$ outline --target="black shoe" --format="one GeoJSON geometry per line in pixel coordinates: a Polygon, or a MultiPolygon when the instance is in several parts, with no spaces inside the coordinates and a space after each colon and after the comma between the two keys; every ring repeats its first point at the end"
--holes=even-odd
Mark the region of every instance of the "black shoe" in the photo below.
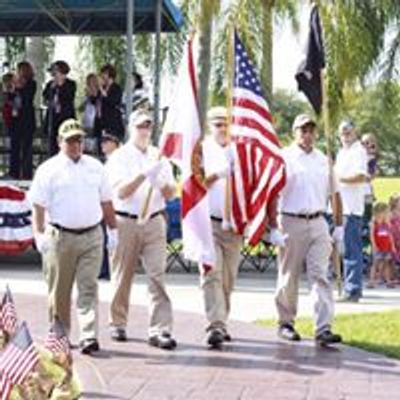
{"type": "Polygon", "coordinates": [[[209,332],[206,339],[209,348],[214,349],[220,349],[222,346],[224,339],[224,335],[222,331],[218,329],[213,329],[209,331],[209,332]]]}
{"type": "Polygon", "coordinates": [[[122,342],[128,341],[127,340],[127,336],[125,328],[112,328],[111,333],[111,339],[115,341],[122,342]]]}
{"type": "Polygon", "coordinates": [[[98,342],[97,339],[86,339],[82,341],[81,341],[79,345],[81,353],[84,354],[89,355],[94,352],[96,352],[100,350],[100,347],[98,342]]]}
{"type": "Polygon", "coordinates": [[[232,341],[232,337],[231,336],[225,328],[223,331],[223,341],[227,342],[231,342],[232,341]]]}
{"type": "Polygon", "coordinates": [[[162,334],[151,336],[148,341],[149,345],[163,349],[168,350],[172,350],[176,348],[177,347],[177,343],[175,339],[168,333],[162,333],[162,334]]]}
{"type": "Polygon", "coordinates": [[[279,326],[278,332],[278,336],[283,339],[290,341],[300,341],[301,337],[299,333],[295,330],[293,326],[289,324],[283,324],[279,326]]]}
{"type": "Polygon", "coordinates": [[[358,303],[360,299],[360,297],[359,296],[345,295],[337,300],[338,303],[358,303]]]}
{"type": "Polygon", "coordinates": [[[342,338],[341,335],[332,333],[330,330],[326,330],[316,336],[315,339],[317,343],[321,346],[327,346],[331,344],[335,344],[340,343],[342,342],[342,338]]]}

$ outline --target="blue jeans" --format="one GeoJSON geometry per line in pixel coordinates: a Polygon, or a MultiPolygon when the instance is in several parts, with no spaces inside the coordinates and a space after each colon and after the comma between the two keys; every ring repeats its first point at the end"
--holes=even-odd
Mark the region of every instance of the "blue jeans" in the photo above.
{"type": "Polygon", "coordinates": [[[344,287],[345,295],[358,298],[362,296],[363,267],[362,240],[362,230],[363,220],[361,216],[349,215],[344,218],[344,287]]]}

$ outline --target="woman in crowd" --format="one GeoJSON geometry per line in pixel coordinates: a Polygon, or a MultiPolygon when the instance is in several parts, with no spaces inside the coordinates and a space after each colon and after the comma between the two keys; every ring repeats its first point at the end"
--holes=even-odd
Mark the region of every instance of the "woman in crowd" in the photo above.
{"type": "Polygon", "coordinates": [[[52,80],[48,82],[43,92],[44,103],[47,104],[47,110],[44,127],[45,133],[49,139],[49,156],[53,155],[58,152],[59,149],[57,139],[58,129],[62,122],[70,118],[75,118],[75,108],[74,103],[76,91],[76,82],[67,78],[70,68],[66,61],[56,61],[51,66],[49,70],[52,76],[52,80]]]}

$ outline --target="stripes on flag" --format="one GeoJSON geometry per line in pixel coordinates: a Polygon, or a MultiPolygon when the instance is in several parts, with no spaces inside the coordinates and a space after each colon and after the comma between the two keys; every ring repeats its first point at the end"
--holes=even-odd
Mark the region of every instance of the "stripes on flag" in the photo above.
{"type": "Polygon", "coordinates": [[[71,355],[70,343],[63,326],[61,322],[57,319],[56,319],[50,329],[47,336],[44,346],[45,348],[54,354],[58,354],[62,353],[67,355],[71,355]]]}
{"type": "Polygon", "coordinates": [[[27,327],[26,322],[23,322],[18,329],[14,336],[0,355],[0,374],[8,379],[12,385],[17,385],[22,384],[31,371],[33,370],[39,360],[39,354],[33,343],[31,336],[27,327]]]}
{"type": "Polygon", "coordinates": [[[17,187],[9,185],[0,185],[0,254],[17,254],[22,252],[32,245],[33,241],[33,236],[31,224],[31,209],[28,201],[26,198],[25,192],[17,187]]]}
{"type": "Polygon", "coordinates": [[[18,323],[18,319],[15,306],[11,292],[7,284],[6,290],[3,296],[0,312],[0,327],[11,336],[16,332],[18,323]]]}
{"type": "Polygon", "coordinates": [[[235,229],[241,234],[246,230],[249,243],[253,245],[257,244],[265,230],[265,221],[271,213],[271,207],[285,183],[285,168],[283,159],[280,153],[280,144],[272,123],[272,117],[267,103],[263,95],[259,79],[248,55],[236,32],[235,33],[235,59],[232,110],[231,133],[235,146],[235,165],[232,180],[232,218],[235,229]]]}
{"type": "Polygon", "coordinates": [[[8,400],[12,390],[12,384],[5,374],[4,373],[0,373],[0,399],[3,400],[8,400]]]}

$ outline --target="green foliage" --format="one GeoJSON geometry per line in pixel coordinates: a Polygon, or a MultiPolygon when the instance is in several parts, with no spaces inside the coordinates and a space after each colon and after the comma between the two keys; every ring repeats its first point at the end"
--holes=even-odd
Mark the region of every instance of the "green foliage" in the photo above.
{"type": "Polygon", "coordinates": [[[6,48],[6,58],[9,63],[11,68],[14,69],[17,63],[21,61],[25,58],[26,50],[26,42],[24,37],[14,37],[8,36],[5,38],[6,48]]]}
{"type": "MultiPolygon", "coordinates": [[[[400,310],[394,310],[392,311],[373,313],[368,313],[337,315],[335,319],[334,326],[335,331],[343,336],[344,342],[349,345],[373,352],[380,353],[393,358],[400,359],[400,310]]],[[[313,324],[311,318],[299,318],[296,322],[296,327],[302,335],[313,337],[313,324]]],[[[265,326],[276,326],[276,322],[272,320],[258,321],[258,323],[265,326]]]]}

